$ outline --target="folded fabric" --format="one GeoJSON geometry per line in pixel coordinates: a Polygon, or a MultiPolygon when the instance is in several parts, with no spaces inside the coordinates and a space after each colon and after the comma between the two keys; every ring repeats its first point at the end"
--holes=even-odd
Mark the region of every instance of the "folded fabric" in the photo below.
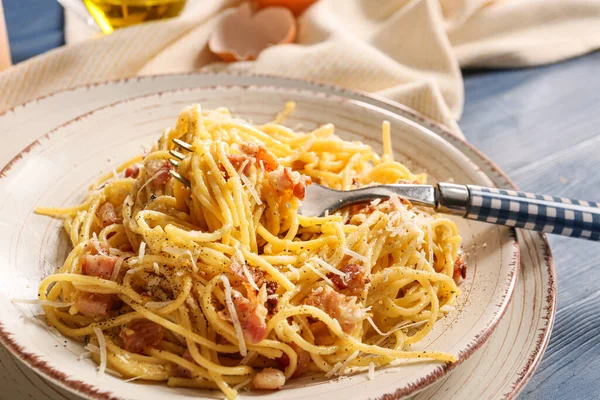
{"type": "MultiPolygon", "coordinates": [[[[273,74],[312,80],[379,94],[404,104],[461,135],[456,122],[462,112],[464,93],[460,67],[522,67],[552,62],[586,53],[600,47],[600,1],[593,0],[320,0],[308,9],[299,20],[297,43],[270,47],[261,53],[255,61],[228,64],[220,62],[206,47],[208,38],[225,9],[241,2],[233,0],[199,1],[178,19],[139,25],[117,31],[110,35],[77,42],[20,64],[0,74],[0,110],[55,91],[93,82],[142,75],[201,70],[222,71],[243,71],[251,73],[273,74]]],[[[73,43],[83,31],[67,25],[67,42],[73,43]]]]}

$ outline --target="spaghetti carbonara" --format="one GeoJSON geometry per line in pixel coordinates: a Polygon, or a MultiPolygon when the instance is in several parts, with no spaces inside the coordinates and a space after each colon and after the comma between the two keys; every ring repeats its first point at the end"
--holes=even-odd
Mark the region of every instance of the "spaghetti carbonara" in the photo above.
{"type": "Polygon", "coordinates": [[[291,102],[272,124],[256,125],[234,118],[226,108],[203,112],[198,104],[185,107],[173,128],[167,129],[147,153],[130,160],[95,181],[82,204],[69,208],[37,208],[38,213],[64,219],[64,226],[73,247],[60,270],[44,279],[39,286],[39,298],[49,324],[66,336],[85,340],[87,354],[98,364],[99,374],[109,372],[127,379],[166,381],[167,385],[219,389],[231,400],[241,389],[280,389],[288,379],[319,371],[329,377],[359,370],[373,371],[398,359],[421,358],[452,362],[455,356],[441,352],[411,350],[411,345],[423,339],[441,316],[454,308],[459,291],[456,282],[464,269],[459,252],[461,239],[453,221],[414,206],[399,197],[348,208],[324,217],[302,217],[297,211],[311,182],[338,189],[350,189],[378,183],[424,182],[425,175],[415,175],[392,157],[389,123],[383,123],[384,154],[380,157],[366,144],[341,140],[330,123],[307,133],[294,131],[280,124],[293,107],[291,102]],[[181,162],[171,166],[169,149],[181,152],[181,162]],[[187,151],[172,143],[176,137],[192,145],[187,151]],[[173,172],[179,173],[186,185],[171,176],[173,172]]]}

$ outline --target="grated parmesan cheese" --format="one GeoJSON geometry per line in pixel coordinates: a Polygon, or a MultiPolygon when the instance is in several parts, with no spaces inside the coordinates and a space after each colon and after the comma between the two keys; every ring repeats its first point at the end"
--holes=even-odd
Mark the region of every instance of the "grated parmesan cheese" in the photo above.
{"type": "Polygon", "coordinates": [[[369,365],[368,375],[368,379],[371,380],[373,380],[375,377],[375,366],[373,362],[372,361],[369,365]]]}
{"type": "Polygon", "coordinates": [[[65,302],[45,300],[33,299],[26,299],[14,298],[10,301],[14,303],[29,304],[52,307],[57,308],[64,308],[72,306],[75,302],[65,302]]]}
{"type": "Polygon", "coordinates": [[[329,371],[327,373],[324,377],[329,378],[334,375],[342,375],[352,361],[359,355],[360,351],[357,350],[344,361],[344,363],[339,363],[341,362],[336,363],[333,368],[329,371]]]}
{"type": "Polygon", "coordinates": [[[370,205],[374,207],[375,207],[380,204],[381,200],[382,199],[378,198],[371,201],[370,205]]]}
{"type": "Polygon", "coordinates": [[[427,225],[428,241],[428,261],[430,265],[433,265],[433,249],[432,234],[432,230],[431,221],[428,221],[427,225]]]}
{"type": "Polygon", "coordinates": [[[141,262],[142,262],[145,255],[146,244],[143,240],[140,244],[139,248],[138,261],[141,262]]]}
{"type": "Polygon", "coordinates": [[[126,257],[120,256],[117,260],[115,264],[115,266],[111,274],[110,280],[115,281],[116,281],[118,277],[123,263],[126,257]]]}
{"type": "Polygon", "coordinates": [[[197,273],[199,271],[197,266],[196,261],[191,251],[189,249],[184,252],[188,255],[189,255],[192,265],[192,269],[194,273],[197,273]]]}
{"type": "Polygon", "coordinates": [[[240,365],[247,365],[250,363],[251,363],[257,358],[258,354],[256,351],[248,351],[248,354],[242,358],[241,362],[240,360],[240,365]]]}
{"type": "Polygon", "coordinates": [[[329,272],[333,273],[342,277],[343,278],[346,274],[343,272],[337,269],[330,264],[323,260],[319,258],[314,257],[308,260],[309,261],[313,261],[319,265],[321,267],[329,272]]]}
{"type": "Polygon", "coordinates": [[[412,323],[409,321],[405,321],[401,322],[393,327],[391,330],[386,333],[381,332],[379,329],[375,329],[383,336],[373,345],[377,346],[383,342],[386,338],[395,332],[399,330],[402,330],[420,326],[425,324],[429,321],[426,320],[412,323]]]}
{"type": "Polygon", "coordinates": [[[106,370],[107,364],[107,352],[106,341],[102,330],[97,327],[94,327],[93,330],[98,340],[98,346],[100,350],[100,364],[98,368],[98,379],[102,379],[106,370]]]}
{"type": "Polygon", "coordinates": [[[318,288],[314,289],[313,288],[312,294],[317,295],[324,291],[323,286],[319,286],[318,288]]]}
{"type": "Polygon", "coordinates": [[[99,254],[104,255],[106,256],[107,254],[101,249],[99,241],[95,232],[93,232],[91,241],[92,241],[93,246],[94,246],[99,254]]]}
{"type": "Polygon", "coordinates": [[[143,267],[141,266],[139,267],[138,267],[131,269],[127,271],[127,274],[131,275],[136,273],[143,269],[143,267]]]}
{"type": "Polygon", "coordinates": [[[429,321],[427,320],[423,320],[425,321],[420,321],[406,324],[398,328],[399,329],[408,329],[418,327],[424,325],[429,321]]]}
{"type": "Polygon", "coordinates": [[[92,343],[88,343],[84,348],[84,349],[89,351],[90,353],[94,354],[98,354],[100,350],[98,346],[93,345],[92,343]]]}
{"type": "Polygon", "coordinates": [[[234,328],[239,344],[240,349],[240,353],[243,357],[247,355],[247,349],[241,326],[237,312],[233,303],[232,296],[232,290],[228,278],[224,274],[219,277],[223,283],[225,296],[225,300],[234,328]]]}
{"type": "Polygon", "coordinates": [[[292,274],[293,279],[298,280],[300,279],[300,276],[299,269],[294,267],[290,264],[287,264],[286,266],[290,272],[291,276],[292,274]]]}
{"type": "Polygon", "coordinates": [[[125,380],[122,382],[130,382],[140,379],[142,379],[146,376],[142,375],[140,376],[136,376],[125,380]]]}
{"type": "Polygon", "coordinates": [[[160,175],[163,172],[159,170],[142,185],[136,194],[136,200],[138,197],[140,192],[150,183],[160,175]]]}
{"type": "Polygon", "coordinates": [[[159,275],[160,273],[160,268],[157,262],[154,262],[153,265],[154,270],[155,274],[159,275]]]}
{"type": "Polygon", "coordinates": [[[328,278],[312,265],[308,262],[304,264],[318,275],[321,278],[330,286],[335,288],[335,286],[332,281],[328,278]]]}
{"type": "Polygon", "coordinates": [[[249,384],[252,380],[252,378],[250,378],[248,379],[243,381],[233,387],[233,390],[238,391],[242,388],[249,384]]]}
{"type": "Polygon", "coordinates": [[[325,374],[325,378],[329,379],[330,378],[334,375],[338,373],[337,372],[341,366],[342,364],[339,362],[338,362],[332,367],[332,369],[330,370],[325,374]]]}
{"type": "Polygon", "coordinates": [[[377,333],[382,336],[386,336],[390,334],[388,332],[387,334],[381,331],[374,322],[372,318],[370,316],[366,318],[367,320],[377,333]]]}
{"type": "Polygon", "coordinates": [[[391,194],[389,199],[392,204],[396,209],[397,210],[401,210],[402,208],[402,204],[399,199],[399,197],[395,194],[391,194]]]}
{"type": "Polygon", "coordinates": [[[245,263],[242,264],[242,270],[244,274],[244,275],[250,284],[254,289],[258,291],[260,290],[257,285],[247,267],[245,263]]]}
{"type": "Polygon", "coordinates": [[[340,369],[338,372],[338,374],[343,374],[353,360],[357,358],[360,353],[360,351],[358,350],[348,357],[340,367],[340,369]]]}
{"type": "Polygon", "coordinates": [[[246,166],[249,161],[247,159],[242,165],[238,171],[238,174],[245,187],[247,188],[251,195],[255,200],[257,205],[262,205],[262,202],[258,193],[254,186],[248,178],[242,171],[244,170],[246,166]]]}
{"type": "Polygon", "coordinates": [[[90,358],[92,354],[92,352],[88,351],[84,352],[82,352],[78,357],[78,361],[82,361],[85,358],[90,358]]]}
{"type": "Polygon", "coordinates": [[[106,369],[105,367],[105,372],[110,375],[114,376],[118,378],[123,378],[123,375],[120,373],[107,367],[106,369]]]}
{"type": "Polygon", "coordinates": [[[353,251],[346,247],[342,247],[341,249],[344,254],[349,256],[362,262],[365,264],[368,264],[368,258],[358,253],[353,251]]]}

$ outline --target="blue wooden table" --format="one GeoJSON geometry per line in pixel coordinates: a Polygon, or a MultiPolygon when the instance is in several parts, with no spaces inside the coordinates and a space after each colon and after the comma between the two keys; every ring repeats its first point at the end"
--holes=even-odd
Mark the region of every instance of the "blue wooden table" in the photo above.
{"type": "MultiPolygon", "coordinates": [[[[521,189],[546,194],[600,201],[600,52],[551,66],[521,70],[467,72],[465,77],[466,93],[466,107],[460,124],[468,139],[491,158],[512,177],[521,189]]],[[[594,251],[600,250],[600,244],[561,237],[549,237],[558,270],[558,311],[551,342],[539,368],[520,396],[520,399],[600,399],[600,274],[600,259],[594,251]]],[[[62,44],[62,14],[55,1],[49,0],[4,0],[4,4],[13,53],[13,60],[18,61],[62,44]],[[26,18],[37,23],[21,24],[26,18]]]]}
{"type": "MultiPolygon", "coordinates": [[[[549,66],[522,70],[467,73],[465,77],[466,93],[466,107],[460,124],[468,139],[491,158],[524,190],[559,196],[600,201],[600,51],[580,58],[549,66]]],[[[558,275],[558,311],[549,347],[537,371],[522,393],[519,399],[600,399],[600,268],[600,243],[550,236],[550,240],[558,275]]]]}

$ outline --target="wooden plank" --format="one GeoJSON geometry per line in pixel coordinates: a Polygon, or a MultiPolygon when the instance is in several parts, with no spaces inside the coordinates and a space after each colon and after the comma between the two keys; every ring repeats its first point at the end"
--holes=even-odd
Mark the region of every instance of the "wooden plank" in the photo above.
{"type": "Polygon", "coordinates": [[[579,143],[600,134],[600,112],[598,112],[598,91],[600,87],[600,52],[581,58],[567,61],[560,64],[532,69],[488,72],[469,75],[465,78],[466,101],[464,114],[460,124],[467,137],[483,151],[493,157],[503,169],[510,171],[528,164],[533,159],[538,159],[564,149],[566,139],[571,144],[579,143]]]}

